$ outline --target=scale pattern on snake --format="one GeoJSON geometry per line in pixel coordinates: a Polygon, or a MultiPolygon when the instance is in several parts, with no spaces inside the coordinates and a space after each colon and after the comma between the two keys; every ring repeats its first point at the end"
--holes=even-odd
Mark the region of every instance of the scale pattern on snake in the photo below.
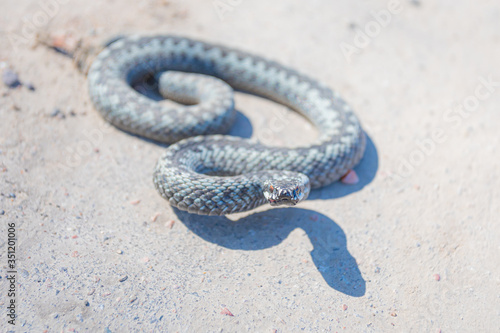
{"type": "Polygon", "coordinates": [[[88,76],[89,92],[95,106],[107,120],[120,129],[161,142],[172,143],[157,163],[154,173],[154,183],[160,194],[174,206],[191,213],[210,215],[222,215],[249,210],[268,202],[272,205],[294,205],[306,198],[311,188],[319,188],[337,180],[361,160],[365,147],[365,135],[356,116],[338,94],[315,80],[270,60],[238,50],[176,36],[132,36],[117,40],[102,51],[92,63],[88,76]],[[269,147],[253,140],[221,135],[228,131],[235,117],[233,94],[231,87],[236,90],[266,98],[286,106],[300,113],[319,129],[320,135],[313,144],[297,148],[269,147]],[[161,94],[185,105],[173,105],[151,99],[131,87],[148,77],[156,78],[161,94]]]}

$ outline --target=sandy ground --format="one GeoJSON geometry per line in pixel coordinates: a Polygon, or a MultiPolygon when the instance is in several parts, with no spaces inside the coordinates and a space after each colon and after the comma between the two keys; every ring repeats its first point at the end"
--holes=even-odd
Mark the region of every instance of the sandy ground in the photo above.
{"type": "MultiPolygon", "coordinates": [[[[94,1],[73,0],[0,1],[0,66],[17,71],[22,82],[34,84],[35,92],[23,86],[12,90],[0,83],[0,135],[1,307],[7,307],[7,222],[17,224],[17,332],[82,332],[166,331],[171,332],[305,332],[333,331],[494,332],[500,327],[499,175],[500,70],[500,6],[497,1],[342,1],[186,0],[94,1]],[[311,199],[296,208],[259,210],[236,216],[216,218],[193,216],[173,211],[152,186],[152,170],[163,147],[107,126],[89,102],[85,76],[77,71],[69,58],[43,47],[35,47],[34,30],[71,33],[77,37],[132,32],[173,33],[233,46],[272,58],[319,79],[335,89],[355,108],[370,139],[366,157],[356,169],[361,183],[350,186],[338,183],[312,193],[311,199]],[[224,307],[235,316],[225,315],[224,307]]],[[[314,139],[314,128],[284,108],[251,96],[237,95],[237,108],[242,112],[232,133],[279,145],[292,145],[314,139]]],[[[0,320],[1,331],[14,330],[3,313],[0,320]]]]}

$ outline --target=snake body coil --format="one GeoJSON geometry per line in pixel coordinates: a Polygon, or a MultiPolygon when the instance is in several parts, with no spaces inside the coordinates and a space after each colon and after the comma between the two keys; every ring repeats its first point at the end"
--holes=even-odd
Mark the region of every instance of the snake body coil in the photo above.
{"type": "Polygon", "coordinates": [[[173,143],[159,160],[154,172],[154,183],[160,194],[174,206],[192,213],[211,215],[221,215],[249,210],[268,202],[274,205],[293,205],[307,197],[310,189],[327,185],[337,180],[360,161],[365,147],[365,137],[359,122],[348,105],[334,92],[316,81],[279,64],[248,53],[181,37],[167,36],[135,36],[121,39],[111,44],[95,58],[88,75],[90,96],[95,106],[109,122],[126,131],[158,141],[173,143]],[[235,117],[233,93],[229,86],[234,89],[266,98],[287,106],[303,115],[319,128],[320,136],[314,143],[306,147],[292,148],[270,147],[251,140],[221,135],[205,135],[227,133],[235,117]],[[166,97],[188,105],[173,106],[150,99],[131,87],[146,77],[154,77],[159,81],[161,93],[166,97]]]}

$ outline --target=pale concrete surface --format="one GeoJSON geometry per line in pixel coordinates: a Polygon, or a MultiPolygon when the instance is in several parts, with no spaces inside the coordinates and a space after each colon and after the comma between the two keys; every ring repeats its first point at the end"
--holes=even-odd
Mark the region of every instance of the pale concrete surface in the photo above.
{"type": "MultiPolygon", "coordinates": [[[[500,327],[499,181],[500,69],[500,6],[497,1],[402,1],[393,14],[375,20],[373,13],[395,8],[385,0],[361,1],[200,1],[180,0],[104,1],[62,0],[47,8],[46,1],[4,1],[0,2],[0,62],[14,69],[23,81],[33,83],[37,90],[0,88],[0,190],[1,228],[2,308],[6,305],[6,224],[14,220],[18,227],[18,331],[83,332],[167,331],[172,332],[308,332],[333,331],[494,332],[500,327]],[[313,193],[312,198],[297,208],[267,209],[227,218],[198,217],[174,212],[156,192],[152,184],[152,168],[164,148],[107,126],[89,102],[85,77],[76,70],[68,58],[42,47],[33,48],[32,22],[41,30],[72,32],[77,36],[127,32],[155,32],[173,33],[233,46],[272,58],[319,79],[336,89],[354,107],[371,139],[367,155],[357,169],[361,183],[352,187],[338,183],[313,193]],[[66,118],[49,116],[58,107],[66,118]],[[220,314],[225,306],[235,317],[220,314]],[[50,24],[43,20],[43,12],[49,12],[50,24]]],[[[284,145],[311,140],[315,131],[297,116],[271,103],[249,96],[238,96],[237,107],[244,114],[232,133],[284,145]]],[[[10,329],[3,314],[0,320],[2,331],[10,329]]]]}

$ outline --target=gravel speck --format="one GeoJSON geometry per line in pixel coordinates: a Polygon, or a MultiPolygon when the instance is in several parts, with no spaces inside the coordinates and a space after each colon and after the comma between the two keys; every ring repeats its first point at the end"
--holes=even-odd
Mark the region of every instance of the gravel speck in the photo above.
{"type": "Polygon", "coordinates": [[[127,280],[128,278],[128,276],[124,276],[120,278],[119,281],[119,282],[123,282],[127,280]]]}
{"type": "Polygon", "coordinates": [[[221,314],[229,316],[235,316],[225,307],[221,310],[221,314]]]}
{"type": "Polygon", "coordinates": [[[17,73],[12,70],[7,68],[3,72],[2,76],[2,80],[5,85],[10,88],[15,88],[21,85],[21,83],[17,74],[17,73]]]}
{"type": "Polygon", "coordinates": [[[50,115],[50,117],[58,117],[62,119],[66,118],[65,117],[64,113],[58,108],[55,108],[50,115]]]}

